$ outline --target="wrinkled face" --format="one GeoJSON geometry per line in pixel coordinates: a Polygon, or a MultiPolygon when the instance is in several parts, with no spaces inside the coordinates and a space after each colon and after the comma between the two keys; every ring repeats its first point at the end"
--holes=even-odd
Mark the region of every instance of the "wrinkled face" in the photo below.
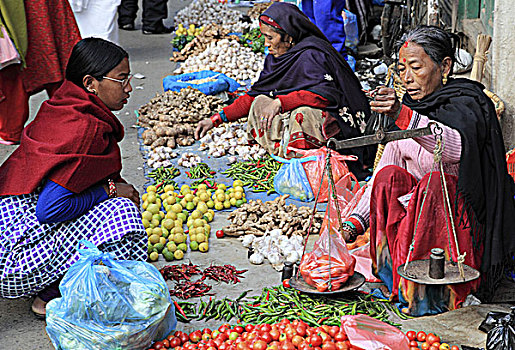
{"type": "MultiPolygon", "coordinates": [[[[282,55],[288,51],[292,45],[289,41],[290,40],[284,41],[281,40],[281,35],[273,30],[270,26],[260,23],[260,30],[265,39],[265,47],[268,47],[269,53],[273,55],[274,57],[278,57],[282,55]]],[[[291,39],[287,35],[285,39],[291,39]]]]}
{"type": "Polygon", "coordinates": [[[399,74],[408,93],[414,100],[419,100],[431,94],[438,89],[442,87],[442,75],[450,73],[448,68],[447,70],[446,64],[439,66],[427,55],[422,47],[415,43],[411,42],[402,46],[399,52],[399,59],[398,66],[399,74]]]}
{"type": "MultiPolygon", "coordinates": [[[[128,99],[132,90],[132,87],[129,81],[125,86],[120,82],[114,81],[105,78],[99,81],[95,80],[97,95],[109,109],[114,111],[121,110],[127,102],[128,99]]],[[[124,58],[119,65],[106,74],[107,77],[119,80],[124,80],[128,78],[130,73],[130,68],[128,59],[124,58]]]]}

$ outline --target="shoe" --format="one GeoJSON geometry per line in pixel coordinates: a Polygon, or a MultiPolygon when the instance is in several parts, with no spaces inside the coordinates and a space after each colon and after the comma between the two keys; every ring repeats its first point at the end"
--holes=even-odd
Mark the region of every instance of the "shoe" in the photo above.
{"type": "Polygon", "coordinates": [[[31,307],[31,309],[36,318],[45,320],[46,316],[46,306],[47,302],[44,302],[40,297],[36,296],[31,307]]]}
{"type": "Polygon", "coordinates": [[[144,29],[142,30],[143,34],[147,35],[158,34],[168,34],[172,32],[173,30],[173,28],[164,26],[161,26],[156,29],[152,30],[148,29],[144,29]]]}
{"type": "Polygon", "coordinates": [[[135,30],[135,26],[134,23],[126,23],[128,24],[120,25],[119,24],[119,29],[130,31],[131,31],[135,30]]]}
{"type": "Polygon", "coordinates": [[[5,145],[19,145],[20,142],[18,141],[11,141],[5,140],[1,138],[0,139],[0,144],[5,145]]]}

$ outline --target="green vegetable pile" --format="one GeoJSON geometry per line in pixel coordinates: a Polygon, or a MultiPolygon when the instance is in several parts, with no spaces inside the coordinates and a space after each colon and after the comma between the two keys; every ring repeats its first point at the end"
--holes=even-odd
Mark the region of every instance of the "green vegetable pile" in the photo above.
{"type": "Polygon", "coordinates": [[[173,47],[180,51],[184,48],[186,44],[187,44],[195,38],[195,36],[191,35],[178,35],[173,38],[171,42],[173,47]]]}
{"type": "Polygon", "coordinates": [[[153,184],[157,189],[157,193],[163,192],[165,186],[169,185],[173,186],[173,190],[178,189],[178,185],[173,179],[180,175],[180,171],[176,167],[171,166],[166,168],[162,167],[156,169],[149,173],[148,177],[154,180],[153,184]]]}
{"type": "Polygon", "coordinates": [[[233,179],[242,181],[244,187],[249,187],[252,192],[266,192],[269,194],[275,192],[273,181],[274,177],[282,165],[271,157],[267,157],[256,161],[254,160],[239,162],[231,164],[230,168],[221,173],[233,179]]]}
{"type": "Polygon", "coordinates": [[[192,320],[207,320],[211,319],[229,321],[234,318],[238,319],[244,324],[260,324],[267,323],[272,324],[284,318],[292,320],[300,319],[312,326],[328,325],[337,326],[341,324],[341,317],[345,315],[355,315],[361,313],[393,325],[397,325],[389,320],[389,315],[394,314],[403,319],[412,318],[402,313],[393,303],[385,299],[379,299],[375,296],[359,292],[350,292],[341,297],[330,297],[303,294],[292,288],[286,288],[282,285],[274,287],[264,288],[261,295],[244,299],[247,292],[242,293],[237,299],[233,300],[226,298],[219,300],[211,298],[207,302],[202,300],[198,303],[190,302],[177,302],[184,312],[183,316],[176,309],[176,316],[180,322],[188,322],[192,320]]]}
{"type": "Polygon", "coordinates": [[[242,35],[239,39],[240,44],[244,46],[249,47],[256,53],[260,52],[265,53],[264,38],[261,33],[259,28],[253,28],[247,32],[242,35]]]}

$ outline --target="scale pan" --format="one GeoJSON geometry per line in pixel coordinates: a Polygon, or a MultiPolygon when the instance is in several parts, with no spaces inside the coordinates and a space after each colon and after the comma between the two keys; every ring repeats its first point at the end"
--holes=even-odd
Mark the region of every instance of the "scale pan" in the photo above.
{"type": "Polygon", "coordinates": [[[333,291],[320,292],[314,287],[305,282],[300,274],[298,276],[294,276],[290,278],[289,283],[291,287],[305,293],[321,295],[329,295],[341,293],[353,290],[358,288],[365,283],[365,277],[360,273],[355,271],[354,273],[347,281],[339,290],[333,291]]]}
{"type": "Polygon", "coordinates": [[[404,269],[404,264],[398,267],[397,271],[400,276],[406,279],[420,284],[431,285],[440,285],[457,284],[472,281],[480,277],[480,272],[467,265],[463,264],[465,278],[461,277],[459,272],[458,265],[454,265],[449,261],[445,261],[444,274],[444,278],[440,279],[434,279],[429,276],[429,259],[424,259],[420,260],[416,260],[409,262],[406,272],[404,269]]]}

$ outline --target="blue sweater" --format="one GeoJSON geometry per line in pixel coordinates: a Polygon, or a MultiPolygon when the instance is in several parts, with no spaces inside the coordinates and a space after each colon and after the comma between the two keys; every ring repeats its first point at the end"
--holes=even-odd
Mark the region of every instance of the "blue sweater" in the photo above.
{"type": "Polygon", "coordinates": [[[75,219],[88,211],[97,204],[109,198],[102,186],[94,186],[78,194],[72,192],[52,181],[48,180],[45,184],[39,196],[36,208],[36,216],[39,222],[43,224],[48,223],[55,223],[75,219]]]}

